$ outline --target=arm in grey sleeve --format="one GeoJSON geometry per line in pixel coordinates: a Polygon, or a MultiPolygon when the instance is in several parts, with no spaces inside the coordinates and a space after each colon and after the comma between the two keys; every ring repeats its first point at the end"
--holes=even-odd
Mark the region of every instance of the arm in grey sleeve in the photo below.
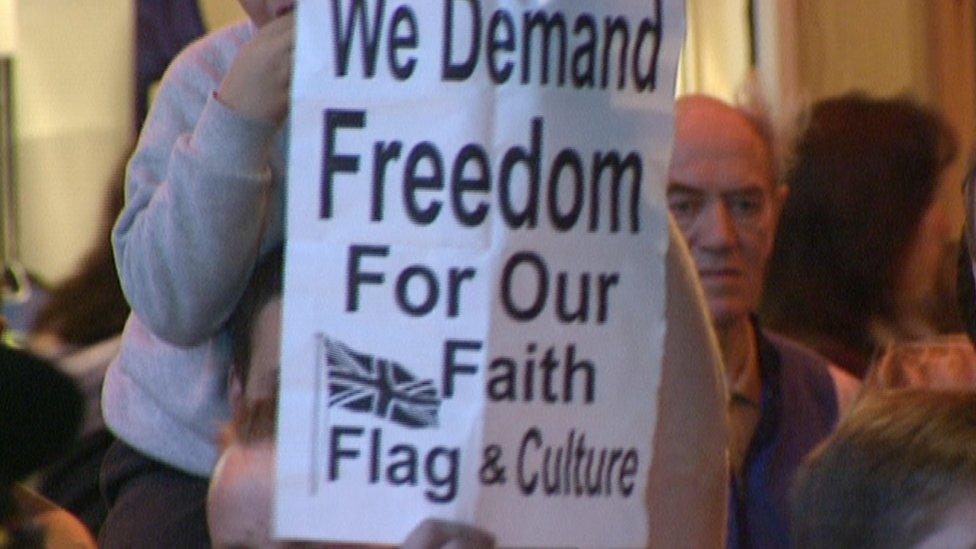
{"type": "Polygon", "coordinates": [[[123,290],[134,311],[157,336],[179,345],[191,345],[205,340],[217,332],[233,311],[244,290],[255,263],[270,204],[272,177],[267,161],[276,129],[270,124],[241,117],[212,97],[212,92],[219,84],[219,74],[193,66],[193,58],[175,63],[166,76],[127,171],[126,205],[113,230],[113,245],[123,290]]]}

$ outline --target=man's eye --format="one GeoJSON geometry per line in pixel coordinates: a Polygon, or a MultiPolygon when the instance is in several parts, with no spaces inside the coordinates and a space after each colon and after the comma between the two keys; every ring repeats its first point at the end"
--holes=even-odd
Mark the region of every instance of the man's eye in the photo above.
{"type": "Polygon", "coordinates": [[[669,198],[668,204],[669,208],[673,215],[678,216],[690,216],[696,214],[700,208],[700,202],[702,201],[696,199],[679,197],[680,198],[669,198]]]}
{"type": "Polygon", "coordinates": [[[732,197],[727,200],[727,206],[732,214],[737,217],[751,217],[759,214],[762,209],[763,201],[761,197],[744,196],[742,197],[732,197]]]}

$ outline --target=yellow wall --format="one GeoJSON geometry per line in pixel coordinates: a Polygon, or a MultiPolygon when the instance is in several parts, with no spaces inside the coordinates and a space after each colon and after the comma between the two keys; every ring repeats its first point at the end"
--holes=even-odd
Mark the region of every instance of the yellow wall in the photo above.
{"type": "Polygon", "coordinates": [[[211,29],[218,28],[245,17],[245,14],[236,1],[230,0],[200,0],[199,3],[201,14],[207,28],[211,29]]]}
{"type": "MultiPolygon", "coordinates": [[[[131,126],[134,98],[134,0],[17,0],[18,45],[14,70],[14,88],[20,259],[29,269],[51,283],[62,279],[71,272],[90,245],[98,229],[106,186],[125,154],[133,133],[131,126]]],[[[209,28],[221,27],[245,16],[234,0],[201,0],[201,13],[209,28]]]]}
{"type": "Polygon", "coordinates": [[[912,0],[798,0],[797,5],[799,44],[799,65],[801,86],[813,98],[834,95],[855,89],[869,90],[873,95],[890,95],[908,92],[922,99],[928,99],[925,1],[912,0]]]}
{"type": "MultiPolygon", "coordinates": [[[[132,0],[17,0],[19,40],[15,63],[15,116],[22,260],[51,282],[66,275],[87,247],[97,226],[105,185],[131,137],[134,6],[132,0]]],[[[857,88],[884,95],[907,92],[923,100],[946,104],[945,75],[934,71],[932,38],[946,34],[943,29],[933,30],[932,6],[960,4],[952,0],[756,0],[761,13],[772,12],[764,21],[776,23],[776,33],[761,27],[760,60],[777,66],[759,67],[785,88],[767,90],[774,111],[785,98],[811,100],[857,88]]],[[[680,92],[703,92],[730,100],[749,68],[745,0],[688,0],[688,43],[681,69],[680,92]]],[[[201,0],[201,11],[209,28],[222,26],[245,16],[235,0],[201,0]]],[[[974,95],[960,87],[948,116],[963,129],[973,127],[974,95]]],[[[972,13],[966,12],[970,20],[963,32],[970,42],[959,51],[969,52],[960,69],[947,71],[951,77],[965,71],[967,80],[973,80],[972,13]]],[[[960,40],[946,41],[942,57],[951,60],[958,52],[947,50],[960,40]]],[[[943,26],[961,19],[945,12],[943,26]]]]}
{"type": "Polygon", "coordinates": [[[737,89],[749,70],[749,40],[747,28],[747,9],[745,0],[687,0],[686,6],[687,24],[685,42],[679,70],[677,94],[704,93],[732,102],[737,89]]]}
{"type": "Polygon", "coordinates": [[[20,225],[20,250],[23,264],[52,282],[70,273],[81,254],[88,248],[98,223],[107,180],[124,153],[131,136],[131,122],[133,114],[134,20],[132,0],[18,0],[17,12],[19,33],[14,69],[15,137],[20,225]]]}

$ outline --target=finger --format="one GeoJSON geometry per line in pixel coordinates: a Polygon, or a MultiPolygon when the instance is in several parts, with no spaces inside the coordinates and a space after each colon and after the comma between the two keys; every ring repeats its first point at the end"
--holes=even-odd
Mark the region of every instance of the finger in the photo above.
{"type": "MultiPolygon", "coordinates": [[[[293,27],[285,27],[267,36],[268,45],[277,55],[281,56],[286,55],[290,57],[294,49],[295,39],[295,35],[293,27]]],[[[266,29],[270,24],[265,27],[266,29]]]]}
{"type": "Polygon", "coordinates": [[[495,545],[493,537],[483,531],[473,528],[463,527],[458,533],[441,546],[441,549],[493,549],[495,545]]]}
{"type": "Polygon", "coordinates": [[[292,34],[295,26],[295,16],[293,12],[275,18],[270,21],[261,28],[259,32],[271,36],[285,35],[286,36],[292,34]]]}
{"type": "Polygon", "coordinates": [[[401,549],[424,549],[434,547],[439,547],[450,539],[445,528],[445,522],[434,519],[426,519],[413,529],[401,546],[401,549]]]}
{"type": "Polygon", "coordinates": [[[440,547],[440,549],[493,549],[494,546],[493,542],[482,543],[474,540],[465,540],[453,539],[440,547]]]}
{"type": "Polygon", "coordinates": [[[495,545],[494,537],[489,533],[481,529],[465,525],[459,525],[459,531],[455,541],[462,544],[458,546],[467,549],[493,549],[495,545]]]}
{"type": "Polygon", "coordinates": [[[427,519],[413,530],[401,547],[408,549],[438,549],[442,548],[467,549],[489,549],[494,547],[494,537],[483,530],[455,522],[434,519],[427,519]]]}

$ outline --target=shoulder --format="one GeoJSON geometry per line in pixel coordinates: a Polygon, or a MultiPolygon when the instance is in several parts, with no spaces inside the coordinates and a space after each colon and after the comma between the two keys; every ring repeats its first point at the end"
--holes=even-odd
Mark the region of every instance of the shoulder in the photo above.
{"type": "Polygon", "coordinates": [[[784,367],[799,368],[820,374],[827,375],[828,360],[811,348],[799,342],[764,328],[760,330],[761,335],[778,354],[784,367]]]}
{"type": "Polygon", "coordinates": [[[862,385],[861,381],[835,364],[829,364],[828,369],[834,384],[836,390],[838,403],[838,410],[840,417],[843,417],[849,412],[861,391],[862,385]]]}
{"type": "Polygon", "coordinates": [[[762,335],[779,354],[783,368],[791,373],[789,377],[820,393],[828,393],[836,403],[838,416],[842,416],[849,410],[860,391],[861,382],[808,346],[767,329],[761,329],[762,335]]]}

